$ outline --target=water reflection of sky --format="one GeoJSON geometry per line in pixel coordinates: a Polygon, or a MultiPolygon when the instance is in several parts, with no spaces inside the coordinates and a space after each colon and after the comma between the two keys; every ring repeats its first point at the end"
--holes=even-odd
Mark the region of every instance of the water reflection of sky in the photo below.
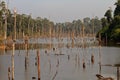
{"type": "MultiPolygon", "coordinates": [[[[45,49],[40,49],[40,58],[41,76],[41,80],[52,80],[54,76],[55,78],[55,80],[81,80],[79,79],[86,80],[95,80],[97,79],[95,75],[98,73],[99,73],[99,69],[98,62],[99,56],[98,58],[99,49],[98,47],[90,48],[90,47],[85,49],[85,52],[84,49],[75,47],[76,48],[70,48],[64,47],[62,48],[57,48],[54,52],[53,49],[49,50],[45,49]],[[93,53],[95,58],[95,62],[94,65],[91,65],[90,58],[92,53],[93,53]],[[87,69],[83,70],[82,65],[82,61],[84,59],[86,64],[86,68],[87,69]],[[58,56],[53,54],[57,54],[61,53],[66,55],[60,55],[58,56]],[[47,54],[46,55],[45,50],[47,50],[47,54]],[[68,57],[69,54],[69,59],[68,57]]],[[[35,61],[36,54],[36,50],[29,50],[29,65],[27,70],[25,70],[25,58],[26,52],[23,50],[16,50],[15,53],[15,80],[32,80],[32,77],[36,77],[37,79],[37,68],[35,65],[36,59],[35,61]]],[[[102,64],[115,64],[120,62],[119,57],[120,59],[120,53],[119,55],[120,49],[120,48],[112,47],[102,47],[101,50],[102,60],[102,64]]],[[[11,55],[12,51],[9,51],[3,55],[0,55],[0,80],[7,80],[8,75],[7,72],[8,66],[11,67],[11,55]]],[[[102,66],[102,71],[101,71],[103,75],[108,76],[116,76],[116,68],[112,67],[104,66],[102,66]]]]}
{"type": "MultiPolygon", "coordinates": [[[[72,38],[60,38],[62,39],[54,38],[30,38],[29,41],[29,43],[44,43],[42,44],[49,43],[55,43],[53,44],[62,43],[71,43],[72,42],[72,38]]],[[[93,43],[95,40],[95,38],[89,37],[90,38],[85,37],[84,39],[85,42],[89,43],[93,43]]],[[[74,38],[74,42],[76,43],[80,43],[84,40],[82,38],[74,38]]],[[[22,39],[20,39],[15,42],[17,43],[24,43],[24,40],[22,39]]]]}

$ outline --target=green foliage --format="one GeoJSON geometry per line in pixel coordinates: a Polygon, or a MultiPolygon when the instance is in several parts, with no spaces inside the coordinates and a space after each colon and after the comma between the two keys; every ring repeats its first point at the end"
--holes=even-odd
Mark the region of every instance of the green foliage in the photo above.
{"type": "Polygon", "coordinates": [[[107,18],[103,18],[101,19],[102,27],[103,29],[106,25],[107,27],[109,23],[108,22],[106,19],[107,18]]]}
{"type": "Polygon", "coordinates": [[[101,31],[98,32],[101,33],[102,36],[102,39],[105,39],[106,38],[106,36],[105,36],[107,34],[107,37],[110,42],[111,40],[115,42],[120,42],[120,0],[117,1],[117,3],[115,3],[116,7],[114,12],[114,17],[111,22],[109,23],[109,20],[108,20],[109,16],[111,16],[109,10],[105,14],[106,17],[107,17],[107,21],[106,21],[106,18],[103,18],[101,19],[102,25],[103,27],[101,31]],[[108,22],[107,22],[108,21],[108,22]]]}
{"type": "Polygon", "coordinates": [[[111,38],[115,40],[115,41],[119,41],[120,37],[120,26],[119,24],[119,28],[113,30],[112,33],[111,38]]]}
{"type": "Polygon", "coordinates": [[[113,21],[114,25],[120,25],[120,16],[116,15],[118,16],[115,16],[113,21]]]}
{"type": "MultiPolygon", "coordinates": [[[[84,18],[83,23],[80,19],[76,20],[73,20],[73,22],[57,23],[55,24],[51,21],[46,18],[36,17],[38,18],[32,18],[32,16],[31,15],[21,14],[17,14],[16,17],[16,29],[17,37],[23,35],[23,33],[28,35],[32,37],[34,37],[34,35],[39,34],[41,36],[49,36],[51,34],[55,34],[59,36],[62,34],[67,34],[73,32],[75,32],[75,36],[80,35],[83,25],[84,25],[85,29],[85,33],[90,34],[97,33],[101,28],[101,21],[96,17],[92,19],[91,19],[88,17],[84,18]]],[[[5,18],[7,18],[7,36],[13,36],[14,34],[14,16],[13,12],[11,12],[8,8],[7,10],[6,5],[4,1],[0,3],[0,33],[3,37],[4,33],[5,29],[4,30],[5,18]]]]}
{"type": "Polygon", "coordinates": [[[74,31],[76,36],[79,35],[80,35],[83,25],[85,28],[85,34],[91,34],[95,33],[95,34],[102,28],[101,23],[101,22],[97,17],[92,19],[91,19],[87,17],[83,19],[83,23],[82,21],[78,19],[79,20],[75,20],[72,22],[68,22],[56,24],[56,28],[60,29],[61,27],[62,29],[65,33],[72,32],[74,31]]]}
{"type": "Polygon", "coordinates": [[[4,35],[3,31],[4,33],[4,29],[3,24],[4,22],[5,16],[7,13],[6,9],[6,5],[4,1],[3,0],[0,4],[0,36],[4,35]]]}
{"type": "Polygon", "coordinates": [[[112,19],[112,13],[110,12],[112,12],[110,8],[109,10],[107,10],[104,16],[107,18],[108,23],[111,23],[112,19]]]}
{"type": "Polygon", "coordinates": [[[120,16],[120,0],[119,0],[115,3],[116,7],[114,13],[114,17],[118,15],[120,16]]]}

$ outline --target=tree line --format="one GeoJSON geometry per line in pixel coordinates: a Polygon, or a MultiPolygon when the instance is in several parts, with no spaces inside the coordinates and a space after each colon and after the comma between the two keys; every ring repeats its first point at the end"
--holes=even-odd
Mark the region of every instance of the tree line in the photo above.
{"type": "MultiPolygon", "coordinates": [[[[85,29],[85,34],[96,34],[102,27],[101,20],[100,20],[96,17],[91,19],[88,17],[84,18],[83,21],[79,19],[77,20],[73,20],[72,22],[58,23],[54,23],[54,22],[49,20],[46,18],[36,17],[38,18],[32,18],[31,13],[30,15],[24,14],[18,14],[17,12],[16,19],[16,30],[17,38],[22,38],[22,36],[26,34],[30,36],[31,37],[35,37],[37,35],[40,37],[45,37],[54,36],[52,37],[59,36],[68,36],[66,35],[74,33],[75,36],[79,36],[81,33],[82,27],[86,28],[85,29]]],[[[0,4],[0,36],[1,36],[5,35],[4,31],[7,30],[7,37],[9,36],[13,36],[14,34],[14,13],[6,7],[6,4],[3,0],[0,4]],[[7,18],[7,29],[5,29],[5,21],[7,18]]]]}
{"type": "Polygon", "coordinates": [[[102,40],[106,40],[106,38],[108,42],[112,42],[116,43],[120,42],[120,0],[116,0],[118,1],[113,5],[116,5],[116,7],[114,11],[112,11],[112,9],[111,8],[106,11],[104,16],[105,17],[101,19],[102,24],[102,28],[99,32],[98,35],[100,32],[102,40]],[[111,13],[113,12],[113,14],[111,13]]]}

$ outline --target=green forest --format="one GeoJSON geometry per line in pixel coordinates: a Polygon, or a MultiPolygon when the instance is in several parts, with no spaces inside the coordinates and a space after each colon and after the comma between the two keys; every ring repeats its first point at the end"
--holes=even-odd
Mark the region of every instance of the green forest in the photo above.
{"type": "Polygon", "coordinates": [[[115,43],[119,43],[120,41],[120,0],[119,0],[113,5],[116,5],[116,7],[114,11],[111,10],[111,8],[106,11],[104,17],[105,15],[105,17],[101,19],[102,26],[102,30],[99,31],[100,35],[101,33],[102,40],[108,39],[107,40],[110,44],[111,42],[115,43]],[[112,13],[113,11],[113,15],[112,13]]]}
{"type": "Polygon", "coordinates": [[[111,10],[111,8],[106,11],[104,17],[101,19],[100,20],[97,16],[91,19],[92,18],[87,17],[82,20],[81,19],[75,20],[71,21],[73,22],[56,23],[53,22],[46,18],[43,18],[39,17],[33,18],[31,14],[27,15],[28,14],[19,14],[19,12],[16,12],[16,13],[9,9],[4,1],[3,0],[0,4],[0,38],[3,38],[5,34],[7,34],[7,37],[11,36],[12,38],[14,35],[15,30],[16,32],[17,38],[22,38],[22,36],[27,34],[28,35],[31,37],[35,37],[35,35],[39,35],[39,37],[43,37],[54,36],[52,37],[59,36],[67,36],[68,34],[72,34],[74,31],[74,34],[76,37],[81,35],[82,30],[83,26],[85,30],[85,35],[88,35],[89,33],[89,36],[95,34],[101,34],[102,41],[103,40],[107,39],[110,42],[120,42],[120,0],[119,0],[115,3],[116,7],[114,11],[111,10]],[[15,13],[16,15],[16,25],[15,22],[15,13]],[[16,30],[14,29],[14,25],[16,26],[16,30]],[[6,30],[6,33],[5,32],[6,30]]]}
{"type": "MultiPolygon", "coordinates": [[[[85,33],[88,34],[93,34],[93,33],[95,34],[102,28],[101,23],[101,22],[98,18],[98,17],[93,18],[91,19],[88,17],[84,18],[83,21],[79,19],[77,20],[73,20],[72,22],[56,23],[53,22],[46,18],[36,17],[38,18],[33,18],[31,14],[27,15],[28,14],[22,14],[16,13],[16,32],[17,38],[19,38],[24,34],[22,33],[29,35],[31,37],[36,36],[34,35],[39,35],[41,37],[46,37],[50,36],[50,35],[54,37],[55,36],[67,36],[68,34],[72,34],[73,31],[75,35],[75,36],[79,36],[81,32],[83,26],[84,28],[85,26],[85,33]]],[[[14,19],[15,21],[14,12],[10,10],[8,9],[10,8],[6,8],[6,4],[5,2],[1,2],[0,5],[0,36],[6,35],[5,34],[5,29],[7,32],[7,36],[13,36],[14,34],[14,19]],[[4,27],[7,25],[7,28],[4,27]]]]}

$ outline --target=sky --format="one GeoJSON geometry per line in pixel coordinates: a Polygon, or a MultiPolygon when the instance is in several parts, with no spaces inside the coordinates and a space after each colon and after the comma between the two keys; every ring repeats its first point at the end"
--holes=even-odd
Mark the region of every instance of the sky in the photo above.
{"type": "Polygon", "coordinates": [[[110,6],[114,12],[115,5],[113,4],[118,0],[7,0],[5,1],[10,3],[8,5],[11,10],[14,10],[12,9],[16,8],[18,13],[23,14],[23,13],[25,14],[29,14],[27,15],[31,14],[33,17],[34,18],[39,17],[43,18],[47,18],[52,21],[55,22],[70,22],[74,20],[81,19],[86,18],[84,17],[88,17],[92,18],[96,16],[99,18],[100,18],[104,17],[105,11],[109,9],[110,6]]]}

